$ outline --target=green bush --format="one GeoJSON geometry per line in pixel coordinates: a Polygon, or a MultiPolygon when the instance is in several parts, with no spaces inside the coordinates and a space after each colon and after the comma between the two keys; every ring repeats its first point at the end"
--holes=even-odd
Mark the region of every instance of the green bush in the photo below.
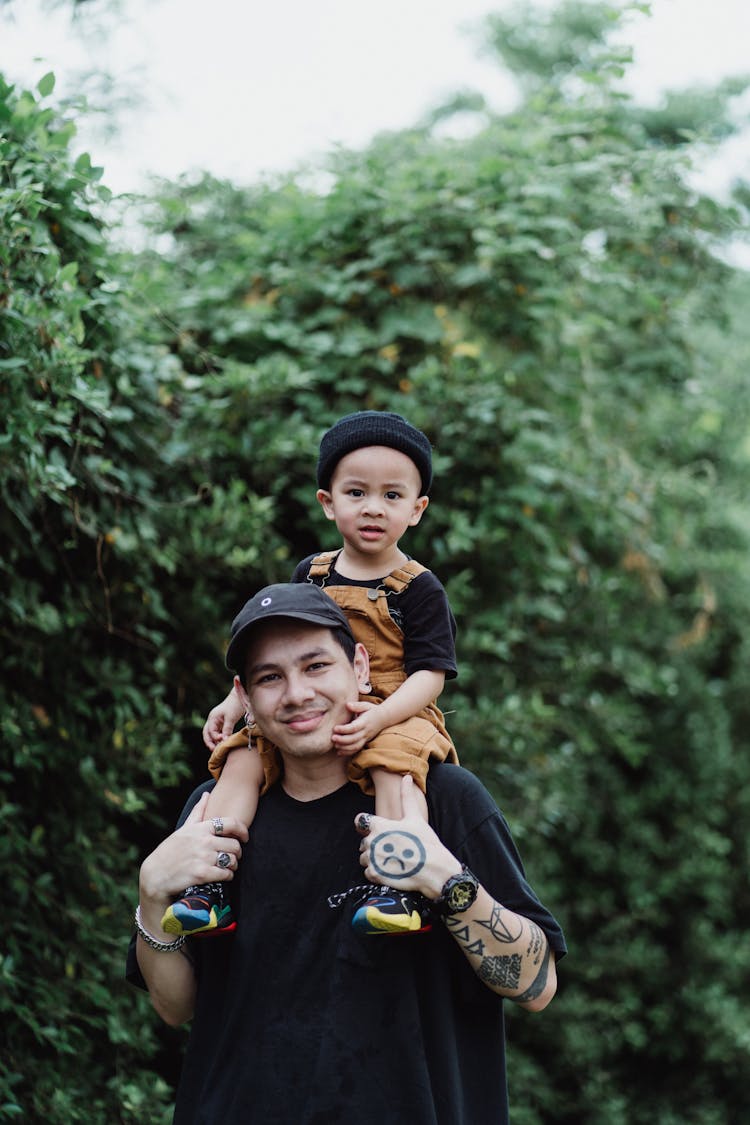
{"type": "Polygon", "coordinates": [[[0,690],[2,862],[10,908],[2,937],[2,1016],[6,1035],[0,1082],[0,1120],[111,1121],[120,1113],[119,1089],[137,1078],[136,1055],[154,1052],[156,1041],[143,1004],[135,1017],[132,996],[119,986],[138,857],[133,819],[155,805],[154,789],[187,773],[176,701],[174,631],[161,592],[173,545],[161,539],[173,516],[162,492],[172,422],[162,403],[179,371],[165,350],[140,346],[141,325],[122,291],[122,270],[99,216],[108,197],[87,155],[72,162],[68,149],[73,129],[44,103],[54,85],[49,75],[33,95],[0,83],[0,236],[1,307],[0,378],[6,420],[0,440],[0,529],[2,536],[0,607],[4,675],[0,690]]]}
{"type": "Polygon", "coordinates": [[[647,115],[617,85],[628,53],[608,46],[619,8],[568,3],[552,14],[493,18],[487,35],[518,76],[523,98],[511,114],[476,109],[474,135],[450,139],[450,112],[332,159],[317,180],[301,173],[247,189],[207,177],[162,185],[147,207],[159,252],[117,253],[102,218],[106,197],[88,158],[69,158],[70,126],[49,107],[50,77],[31,95],[0,85],[0,378],[8,423],[0,442],[2,705],[3,859],[14,905],[4,935],[2,1011],[8,1044],[0,1076],[0,1119],[165,1122],[182,1034],[161,1029],[146,1002],[121,982],[138,866],[206,765],[198,725],[228,684],[222,661],[228,622],[245,597],[264,582],[285,579],[299,557],[334,540],[313,499],[318,438],[335,417],[355,408],[397,409],[428,432],[436,448],[433,504],[406,546],[445,580],[459,623],[460,676],[442,698],[462,761],[486,781],[508,815],[534,881],[565,924],[571,948],[556,1001],[540,1019],[509,1013],[514,1122],[702,1123],[740,1119],[750,1028],[741,998],[748,989],[747,794],[748,561],[745,281],[717,253],[744,213],[698,195],[685,179],[695,139],[717,140],[727,131],[735,84],[647,115]]]}

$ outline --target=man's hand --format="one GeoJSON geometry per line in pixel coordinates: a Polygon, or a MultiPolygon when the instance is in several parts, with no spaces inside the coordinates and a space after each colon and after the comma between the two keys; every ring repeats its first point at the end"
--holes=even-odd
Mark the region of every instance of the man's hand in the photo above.
{"type": "MultiPolygon", "coordinates": [[[[248,838],[247,828],[234,818],[204,818],[209,795],[205,792],[194,807],[183,825],[164,840],[142,863],[140,875],[140,909],[142,926],[156,939],[169,944],[175,936],[162,930],[161,921],[163,913],[173,899],[191,885],[233,879],[240,855],[241,842],[248,838]],[[215,863],[222,851],[230,855],[230,866],[224,869],[215,863]]],[[[166,953],[153,949],[139,937],[136,948],[138,963],[147,985],[154,1008],[169,1025],[177,1026],[192,1018],[196,989],[196,977],[191,961],[177,952],[166,953]]]]}
{"type": "Polygon", "coordinates": [[[248,839],[248,828],[235,818],[222,818],[220,835],[216,835],[214,819],[203,820],[209,795],[205,792],[191,811],[184,824],[164,840],[143,862],[140,875],[141,906],[146,927],[158,926],[161,915],[175,896],[181,893],[186,887],[203,883],[231,880],[238,865],[242,843],[248,839]],[[230,866],[226,868],[218,867],[216,862],[221,851],[230,855],[230,866]]]}
{"type": "Polygon", "coordinates": [[[363,837],[360,847],[360,863],[369,882],[406,890],[414,890],[433,900],[438,898],[447,879],[461,872],[462,864],[442,843],[434,831],[421,815],[413,780],[409,774],[402,778],[402,797],[403,819],[391,820],[369,814],[358,814],[354,825],[363,837]]]}
{"type": "MultiPolygon", "coordinates": [[[[546,936],[536,923],[504,907],[480,885],[475,901],[463,912],[445,915],[444,924],[464,954],[479,980],[495,993],[513,1000],[521,1006],[535,1012],[544,1008],[554,996],[556,988],[555,958],[550,949],[546,936]]],[[[446,880],[462,871],[462,864],[442,843],[433,830],[420,816],[411,776],[403,777],[402,792],[403,820],[391,820],[365,813],[355,816],[355,826],[362,836],[360,862],[369,881],[401,889],[418,891],[431,900],[439,898],[446,880]]]]}

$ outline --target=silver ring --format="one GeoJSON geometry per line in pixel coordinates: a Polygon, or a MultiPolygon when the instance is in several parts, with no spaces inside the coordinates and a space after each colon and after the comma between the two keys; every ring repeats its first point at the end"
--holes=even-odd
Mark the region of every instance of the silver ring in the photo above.
{"type": "Polygon", "coordinates": [[[223,869],[228,868],[231,862],[231,858],[229,854],[225,852],[219,852],[217,855],[216,866],[223,869]]]}
{"type": "Polygon", "coordinates": [[[214,834],[218,836],[222,836],[224,827],[223,820],[221,817],[214,817],[211,822],[214,834]]]}

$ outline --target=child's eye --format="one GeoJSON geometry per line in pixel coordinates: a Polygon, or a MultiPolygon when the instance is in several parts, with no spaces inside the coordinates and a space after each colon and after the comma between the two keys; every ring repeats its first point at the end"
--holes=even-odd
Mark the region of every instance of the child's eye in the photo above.
{"type": "Polygon", "coordinates": [[[363,489],[354,488],[348,489],[348,494],[354,498],[361,498],[364,494],[363,489]]]}
{"type": "Polygon", "coordinates": [[[385,498],[389,500],[398,500],[401,498],[401,494],[396,491],[390,490],[385,494],[385,498]]]}

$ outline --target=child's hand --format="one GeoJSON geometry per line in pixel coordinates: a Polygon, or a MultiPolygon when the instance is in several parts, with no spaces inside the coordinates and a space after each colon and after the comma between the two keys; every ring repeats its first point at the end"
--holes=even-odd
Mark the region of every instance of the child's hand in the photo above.
{"type": "Polygon", "coordinates": [[[232,734],[237,723],[244,713],[244,708],[236,692],[233,688],[223,701],[211,710],[204,725],[202,733],[204,742],[209,751],[213,751],[217,745],[232,734]]]}
{"type": "Polygon", "coordinates": [[[350,756],[359,751],[380,732],[384,725],[379,714],[382,705],[365,701],[358,700],[349,702],[347,706],[354,717],[349,723],[336,726],[332,733],[332,740],[339,755],[350,756]]]}

